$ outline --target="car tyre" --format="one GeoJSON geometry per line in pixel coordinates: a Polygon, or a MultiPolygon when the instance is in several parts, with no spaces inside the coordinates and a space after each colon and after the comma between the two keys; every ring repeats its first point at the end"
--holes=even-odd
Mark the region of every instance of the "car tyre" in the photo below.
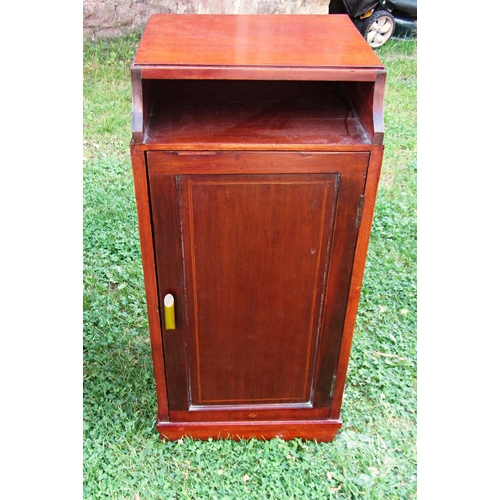
{"type": "Polygon", "coordinates": [[[383,10],[377,10],[369,17],[363,20],[359,26],[359,30],[370,46],[375,49],[383,45],[390,39],[394,32],[395,26],[395,20],[390,12],[383,10]]]}

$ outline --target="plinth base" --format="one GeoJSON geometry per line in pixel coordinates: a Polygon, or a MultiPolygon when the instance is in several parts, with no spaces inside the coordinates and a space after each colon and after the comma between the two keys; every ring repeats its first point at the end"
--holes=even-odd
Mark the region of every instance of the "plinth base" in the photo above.
{"type": "Polygon", "coordinates": [[[333,440],[342,425],[341,418],[335,420],[289,421],[254,421],[220,422],[157,422],[157,429],[163,439],[176,440],[186,436],[195,439],[206,440],[210,438],[215,439],[231,439],[238,440],[254,438],[263,439],[281,438],[288,441],[297,438],[305,440],[315,440],[319,442],[328,442],[333,440]]]}

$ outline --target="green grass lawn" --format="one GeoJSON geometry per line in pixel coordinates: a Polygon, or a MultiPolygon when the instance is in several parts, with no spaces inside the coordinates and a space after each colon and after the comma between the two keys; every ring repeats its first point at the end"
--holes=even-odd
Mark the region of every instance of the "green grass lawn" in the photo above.
{"type": "Polygon", "coordinates": [[[128,148],[131,132],[131,95],[129,67],[140,36],[84,44],[84,53],[84,354],[83,497],[90,499],[280,499],[416,499],[416,80],[416,41],[390,41],[377,53],[387,67],[385,156],[343,405],[343,428],[333,443],[270,441],[190,441],[161,442],[155,428],[156,403],[131,167],[128,148]]]}

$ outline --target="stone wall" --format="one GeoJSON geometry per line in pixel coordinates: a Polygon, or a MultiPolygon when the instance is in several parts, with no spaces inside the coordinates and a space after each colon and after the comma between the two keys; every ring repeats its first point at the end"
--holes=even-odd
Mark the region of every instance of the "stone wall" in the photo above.
{"type": "Polygon", "coordinates": [[[142,29],[151,14],[158,13],[189,14],[328,14],[328,6],[329,0],[83,0],[83,17],[84,37],[92,39],[114,37],[130,33],[142,29]]]}

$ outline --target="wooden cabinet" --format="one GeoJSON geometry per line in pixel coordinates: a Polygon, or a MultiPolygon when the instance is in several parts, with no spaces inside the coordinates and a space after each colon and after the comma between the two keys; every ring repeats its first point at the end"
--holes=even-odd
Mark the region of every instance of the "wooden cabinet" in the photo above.
{"type": "Polygon", "coordinates": [[[341,424],[340,410],[382,157],[384,67],[346,16],[244,15],[154,15],[149,20],[132,65],[133,133],[131,148],[158,405],[157,427],[162,436],[173,440],[185,435],[197,438],[297,437],[331,441],[341,424]],[[175,326],[167,328],[163,298],[170,295],[174,298],[175,326]]]}

